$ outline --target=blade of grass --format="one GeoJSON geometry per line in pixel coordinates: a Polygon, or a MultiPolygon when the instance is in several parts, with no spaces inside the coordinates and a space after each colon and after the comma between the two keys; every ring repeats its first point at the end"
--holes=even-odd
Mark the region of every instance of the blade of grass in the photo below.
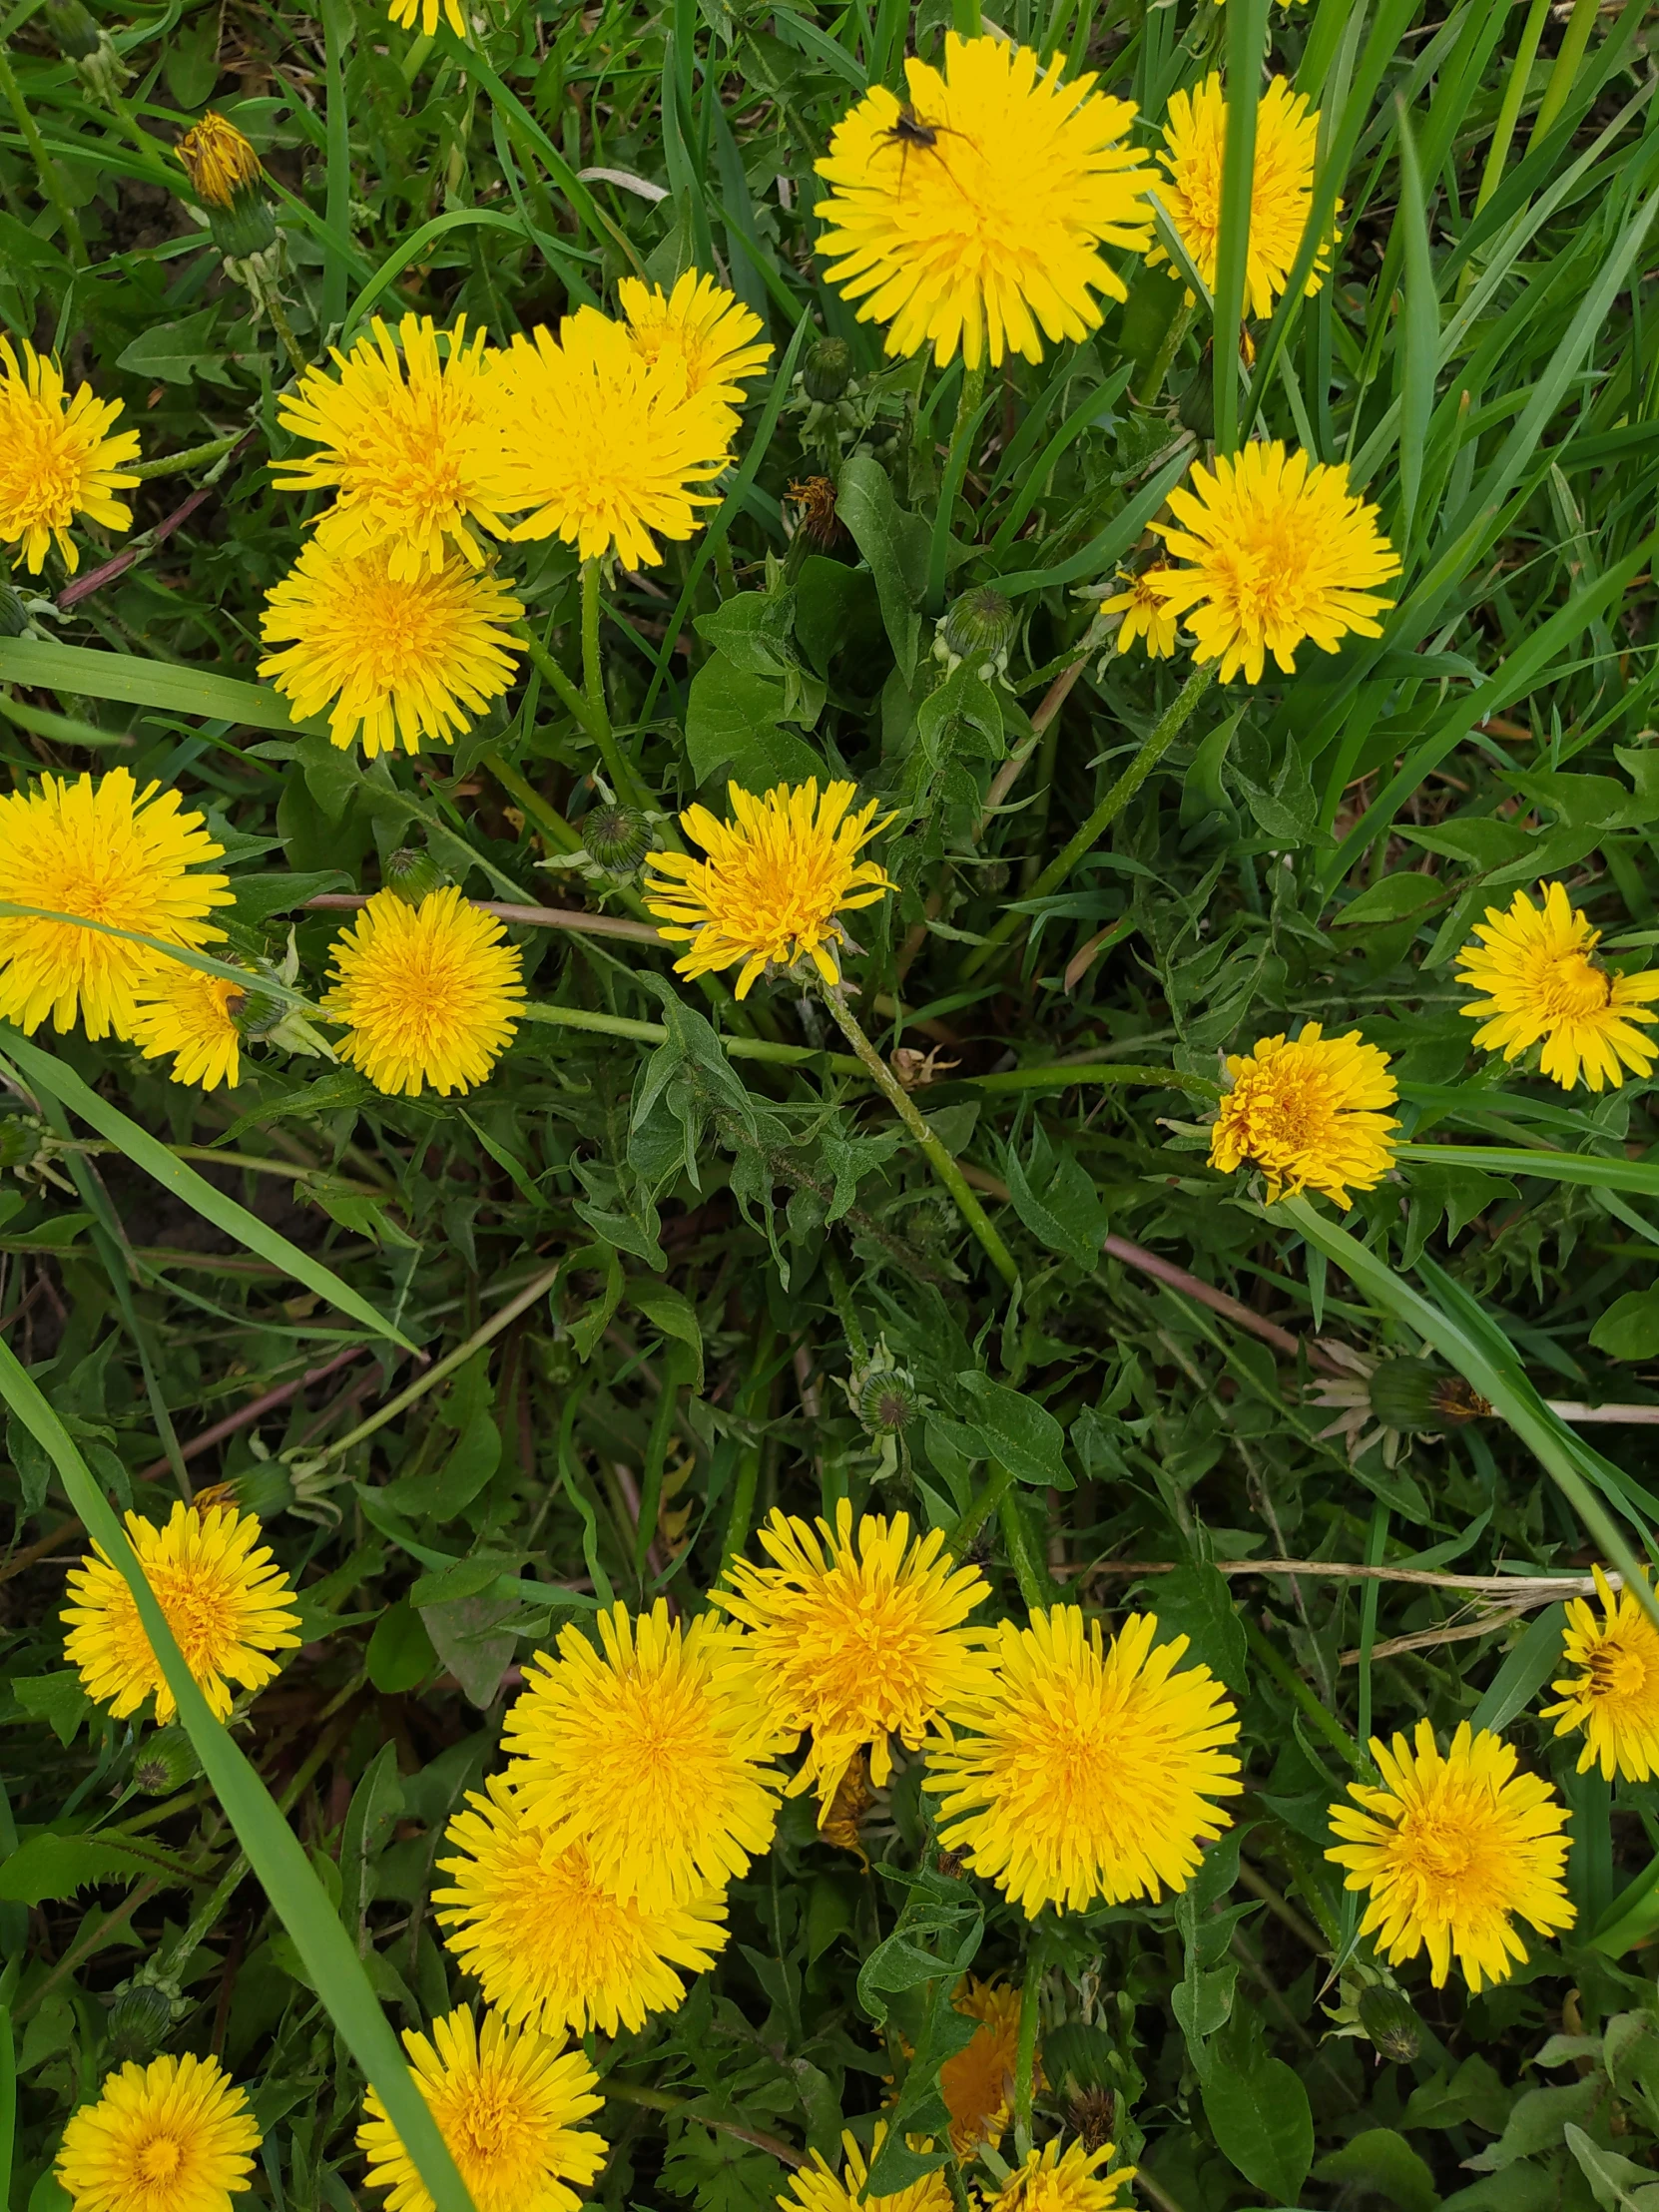
{"type": "Polygon", "coordinates": [[[0,1396],[52,1460],[73,1511],[128,1584],[145,1631],[199,1760],[271,1905],[286,1929],[335,2026],[377,2093],[439,2212],[473,2212],[470,2197],[381,2009],[359,1956],[297,1839],[226,1727],[217,1720],[193,1677],[120,1521],[54,1411],[9,1347],[0,1339],[0,1396]]]}
{"type": "Polygon", "coordinates": [[[1245,313],[1258,110],[1270,0],[1232,0],[1226,24],[1227,81],[1226,124],[1222,171],[1222,196],[1213,308],[1213,358],[1215,447],[1218,454],[1230,457],[1237,448],[1239,431],[1239,336],[1245,313]]]}
{"type": "Polygon", "coordinates": [[[1404,273],[1403,307],[1396,343],[1402,356],[1396,378],[1400,396],[1398,468],[1400,491],[1395,545],[1410,546],[1422,474],[1423,449],[1433,402],[1439,331],[1439,308],[1430,254],[1423,183],[1407,114],[1401,102],[1396,113],[1401,185],[1395,226],[1402,232],[1404,273]]]}
{"type": "Polygon", "coordinates": [[[296,724],[289,716],[285,702],[273,690],[189,666],[157,662],[136,656],[23,638],[0,637],[0,682],[201,717],[283,734],[327,729],[324,720],[296,724]]]}
{"type": "Polygon", "coordinates": [[[1475,1168],[1494,1174],[1535,1176],[1559,1182],[1659,1196],[1659,1164],[1622,1158],[1523,1148],[1428,1144],[1399,1144],[1395,1156],[1403,1162],[1475,1168]]]}

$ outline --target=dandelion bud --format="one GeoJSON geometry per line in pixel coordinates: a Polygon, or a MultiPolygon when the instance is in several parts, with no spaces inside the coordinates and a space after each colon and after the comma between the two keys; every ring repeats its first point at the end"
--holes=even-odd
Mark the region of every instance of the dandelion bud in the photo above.
{"type": "Polygon", "coordinates": [[[817,403],[831,403],[841,398],[852,380],[852,352],[846,341],[831,336],[818,340],[808,351],[803,372],[803,387],[808,398],[817,403]]]}
{"type": "Polygon", "coordinates": [[[145,1795],[153,1797],[167,1796],[182,1788],[201,1774],[201,1767],[188,1734],[182,1727],[174,1725],[155,1731],[139,1749],[133,1772],[134,1785],[145,1795]]]}
{"type": "Polygon", "coordinates": [[[122,62],[108,36],[80,0],[45,0],[41,15],[59,53],[94,96],[109,103],[132,75],[122,62]]]}
{"type": "Polygon", "coordinates": [[[608,871],[620,875],[633,869],[642,858],[651,840],[649,825],[639,812],[620,805],[608,805],[591,810],[582,820],[581,829],[585,848],[593,860],[608,871]]]}
{"type": "Polygon", "coordinates": [[[157,1983],[132,1980],[117,1993],[108,2018],[113,2058],[118,2065],[149,2058],[159,2047],[172,2026],[173,2003],[166,1989],[157,1983]]]}
{"type": "Polygon", "coordinates": [[[1369,1391],[1373,1413],[1384,1426],[1405,1433],[1431,1433],[1490,1414],[1490,1404],[1457,1377],[1439,1375],[1428,1363],[1416,1359],[1394,1358],[1382,1360],[1369,1380],[1369,1391]]]}
{"type": "Polygon", "coordinates": [[[178,143],[177,153],[207,213],[212,237],[227,265],[260,264],[278,244],[278,235],[265,185],[263,168],[251,143],[231,122],[210,110],[178,143]]]}
{"type": "Polygon", "coordinates": [[[428,853],[406,846],[394,850],[383,863],[382,874],[384,885],[409,905],[418,907],[423,898],[446,885],[448,878],[428,853]]]}
{"type": "Polygon", "coordinates": [[[27,635],[31,627],[29,616],[19,595],[8,582],[0,580],[0,637],[19,637],[27,635]]]}
{"type": "Polygon", "coordinates": [[[905,1371],[896,1369],[870,1375],[860,1389],[857,1402],[858,1418],[871,1435],[897,1434],[908,1426],[915,1416],[918,1400],[912,1378],[905,1371]]]}
{"type": "Polygon", "coordinates": [[[18,1114],[0,1116],[0,1170],[13,1169],[26,1174],[47,1147],[47,1131],[35,1117],[18,1114]]]}
{"type": "Polygon", "coordinates": [[[1214,402],[1214,380],[1211,349],[1207,347],[1196,370],[1177,396],[1177,415],[1182,425],[1201,440],[1213,438],[1215,431],[1214,402]]]}
{"type": "Polygon", "coordinates": [[[952,670],[964,660],[973,664],[983,682],[1005,671],[1008,651],[1018,624],[1013,604],[992,586],[980,586],[961,595],[949,607],[936,632],[935,653],[952,670]]]}
{"type": "Polygon", "coordinates": [[[226,1009],[230,1019],[241,1035],[255,1041],[267,1038],[281,1022],[286,1011],[285,1002],[271,991],[253,987],[231,993],[227,1000],[226,1009]]]}
{"type": "Polygon", "coordinates": [[[1417,2055],[1421,2039],[1421,2027],[1410,2001],[1402,1991],[1378,1982],[1365,1987],[1359,1998],[1358,2010],[1361,2026],[1381,2055],[1397,2063],[1408,2063],[1417,2055]]]}

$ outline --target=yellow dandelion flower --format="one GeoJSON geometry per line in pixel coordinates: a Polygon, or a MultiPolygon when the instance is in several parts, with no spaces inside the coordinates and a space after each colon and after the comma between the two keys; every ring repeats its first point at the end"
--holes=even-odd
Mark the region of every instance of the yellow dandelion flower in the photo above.
{"type": "Polygon", "coordinates": [[[235,1088],[239,1082],[241,1034],[235,1017],[247,1001],[248,987],[174,961],[159,963],[135,989],[135,1008],[129,1034],[148,1061],[170,1053],[175,1055],[170,1080],[211,1090],[222,1084],[235,1088]]]}
{"type": "Polygon", "coordinates": [[[1527,1952],[1512,1924],[1517,1918],[1547,1936],[1573,1926],[1576,1914],[1560,1881],[1569,1846],[1563,1831],[1570,1815],[1551,1785],[1539,1776],[1516,1773],[1516,1752],[1486,1730],[1475,1736],[1466,1720],[1457,1727],[1448,1756],[1440,1754],[1427,1719],[1418,1722],[1413,1746],[1396,1733],[1389,1748],[1374,1737],[1371,1747],[1382,1785],[1350,1784],[1354,1804],[1332,1805],[1329,1820],[1339,1844],[1324,1856],[1349,1871],[1345,1888],[1371,1896],[1359,1933],[1376,1936],[1390,1964],[1398,1964],[1427,1947],[1434,1987],[1444,1985],[1454,1955],[1472,1993],[1505,1979],[1527,1952]]]}
{"type": "Polygon", "coordinates": [[[742,403],[744,382],[763,373],[775,349],[762,335],[762,318],[709,276],[687,270],[669,294],[636,278],[621,279],[617,293],[633,342],[648,361],[670,360],[682,367],[689,395],[696,399],[706,394],[735,406],[742,403]]]}
{"type": "Polygon", "coordinates": [[[982,2193],[983,2212],[1115,2212],[1126,2203],[1124,2195],[1137,2169],[1128,2166],[1102,2176],[1097,2169],[1114,2155],[1114,2146],[1107,2142],[1091,2152],[1076,2142],[1062,2152],[1058,2139],[1029,2152],[1023,2165],[1012,2170],[996,2193],[982,2193]]]}
{"type": "Polygon", "coordinates": [[[1229,1055],[1226,1067],[1231,1087],[1221,1101],[1211,1137],[1209,1164],[1228,1174],[1247,1162],[1266,1171],[1268,1203],[1311,1189],[1350,1209],[1349,1191],[1374,1189],[1390,1167],[1396,1119],[1382,1111],[1398,1098],[1386,1055],[1354,1031],[1341,1038],[1323,1038],[1321,1024],[1307,1023],[1294,1041],[1283,1035],[1258,1040],[1253,1056],[1229,1055]]]}
{"type": "Polygon", "coordinates": [[[1208,1801],[1240,1792],[1236,1710],[1206,1666],[1178,1667],[1189,1642],[1184,1636],[1155,1647],[1156,1615],[1131,1615],[1106,1647],[1098,1620],[1088,1621],[1074,1604],[1031,1613],[1029,1627],[999,1624],[990,1686],[949,1709],[955,1740],[929,1745],[925,1788],[941,1796],[941,1841],[1033,1917],[1046,1905],[1081,1910],[1098,1898],[1113,1905],[1184,1890],[1200,1863],[1200,1845],[1227,1826],[1227,1816],[1208,1801]]]}
{"type": "Polygon", "coordinates": [[[983,1681],[986,1632],[961,1625],[990,1592],[978,1566],[956,1566],[936,1528],[911,1543],[908,1516],[865,1515],[854,1525],[851,1504],[838,1500],[833,1527],[775,1512],[759,1532],[770,1566],[735,1558],[727,1570],[732,1587],[711,1591],[710,1598],[751,1632],[746,1649],[757,1691],[781,1735],[812,1735],[806,1764],[789,1786],[793,1796],[816,1784],[827,1812],[854,1754],[867,1748],[872,1782],[879,1788],[892,1776],[891,1736],[916,1750],[939,1711],[983,1681]]]}
{"type": "MultiPolygon", "coordinates": [[[[877,2120],[873,2131],[871,2151],[868,2160],[850,2130],[841,2134],[843,2161],[839,2176],[816,2149],[811,2150],[812,2164],[792,2173],[788,2186],[775,2200],[784,2212],[951,2212],[952,2199],[941,2169],[933,2171],[902,2190],[874,2196],[868,2192],[868,2175],[886,2135],[886,2123],[877,2120]]],[[[912,2146],[930,2152],[930,2140],[912,2146]]]]}
{"type": "Polygon", "coordinates": [[[1551,1685],[1563,1701],[1540,1709],[1539,1719],[1555,1719],[1557,1737],[1581,1730],[1584,1738],[1577,1769],[1581,1774],[1598,1765],[1605,1778],[1644,1781],[1659,1774],[1659,1634],[1635,1591],[1626,1586],[1614,1594],[1599,1563],[1592,1570],[1603,1616],[1599,1621],[1587,1600],[1570,1600],[1563,1638],[1563,1662],[1570,1673],[1551,1685]]]}
{"type": "Polygon", "coordinates": [[[646,902],[666,940],[687,942],[691,948],[674,965],[688,979],[745,962],[735,995],[742,1000],[771,961],[787,967],[808,956],[828,984],[839,981],[835,950],[842,936],[838,914],[871,904],[895,887],[877,862],[857,859],[860,848],[886,825],[874,822],[877,801],[849,816],[855,786],[831,781],[820,800],[816,778],[800,787],[778,786],[761,799],[730,783],[729,801],[736,825],[723,825],[699,804],[680,816],[681,827],[708,858],[661,850],[649,853],[645,864],[665,880],[646,882],[646,902]]]}
{"type": "Polygon", "coordinates": [[[545,1831],[558,1847],[582,1842],[599,1883],[655,1914],[738,1878],[771,1843],[783,1777],[770,1763],[778,1742],[742,1668],[741,1634],[710,1615],[671,1623],[666,1600],[633,1620],[623,1605],[598,1613],[599,1652],[571,1625],[560,1632],[557,1657],[538,1653],[525,1670],[525,1688],[506,1716],[503,1745],[514,1762],[508,1773],[527,1823],[545,1831]]]}
{"type": "Polygon", "coordinates": [[[402,748],[416,756],[427,739],[450,745],[488,704],[511,688],[521,650],[507,630],[524,608],[495,577],[470,571],[458,557],[397,580],[385,545],[359,556],[336,554],[318,537],[306,541],[292,570],[271,590],[261,620],[265,643],[287,647],[261,660],[258,673],[272,679],[297,722],[328,711],[331,742],[344,751],[360,734],[367,759],[402,748]]]}
{"type": "Polygon", "coordinates": [[[377,892],[332,947],[332,988],[322,1002],[324,1012],[349,1028],[339,1052],[385,1094],[418,1096],[426,1083],[443,1096],[484,1082],[514,1034],[523,992],[521,952],[505,942],[502,922],[464,900],[458,887],[446,886],[427,894],[415,908],[393,891],[377,892]]]}
{"type": "Polygon", "coordinates": [[[967,39],[947,33],[943,74],[917,59],[906,61],[907,107],[886,87],[873,86],[836,128],[817,169],[833,187],[819,210],[827,227],[818,245],[830,281],[858,304],[858,318],[886,323],[886,351],[912,355],[930,343],[941,366],[960,349],[965,365],[1000,364],[1009,352],[1040,360],[1043,340],[1081,340],[1102,321],[1098,294],[1124,300],[1126,284],[1099,249],[1105,244],[1143,254],[1152,239],[1151,191],[1157,174],[1144,154],[1124,143],[1137,112],[1133,105],[1096,92],[1093,74],[1062,83],[1059,60],[1043,72],[1033,50],[989,36],[967,39]]]}
{"type": "Polygon", "coordinates": [[[624,326],[589,307],[564,317],[556,337],[542,326],[532,342],[519,335],[497,365],[496,442],[488,492],[501,510],[533,509],[510,533],[517,540],[557,537],[576,546],[583,560],[615,554],[628,569],[655,564],[663,559],[656,537],[684,541],[699,528],[699,510],[717,502],[706,488],[727,464],[729,440],[737,418],[713,387],[695,395],[688,387],[686,365],[674,349],[649,360],[624,326]]]}
{"type": "MultiPolygon", "coordinates": [[[[1262,319],[1270,316],[1300,251],[1310,216],[1320,117],[1283,77],[1275,76],[1262,93],[1258,107],[1246,278],[1246,311],[1262,319]]],[[[1220,74],[1213,74],[1192,93],[1177,91],[1170,96],[1159,158],[1169,180],[1154,188],[1206,285],[1214,289],[1221,218],[1222,170],[1228,111],[1220,74]]],[[[1332,241],[1323,241],[1305,289],[1309,297],[1318,291],[1330,270],[1332,241]]],[[[1161,247],[1146,256],[1154,264],[1166,259],[1161,247]]]]}
{"type": "MultiPolygon", "coordinates": [[[[225,1720],[233,1706],[232,1683],[257,1693],[279,1672],[272,1653],[299,1646],[293,1591],[283,1570],[263,1543],[260,1519],[228,1505],[193,1508],[177,1501],[162,1529],[133,1512],[126,1514],[126,1530],[153,1592],[194,1679],[217,1717],[225,1720]]],[[[67,1577],[71,1603],[59,1616],[71,1629],[64,1646],[67,1664],[79,1670],[85,1693],[120,1720],[136,1712],[154,1691],[156,1721],[163,1726],[177,1714],[176,1700],[165,1681],[126,1580],[98,1544],[67,1577]]]]}
{"type": "Polygon", "coordinates": [[[1101,614],[1121,613],[1122,619],[1115,639],[1118,654],[1128,653],[1139,639],[1149,658],[1172,658],[1176,646],[1178,623],[1148,579],[1160,570],[1156,568],[1123,579],[1129,588],[1101,602],[1101,614]]]}
{"type": "Polygon", "coordinates": [[[175,150],[199,198],[209,206],[229,210],[244,193],[260,184],[265,173],[257,153],[248,138],[224,116],[210,109],[179,141],[175,150]]]}
{"type": "Polygon", "coordinates": [[[161,2055],[145,2066],[132,2061],[105,2078],[98,2100],[75,2111],[67,2121],[54,2171],[76,2212],[229,2212],[232,2196],[249,2190],[261,2134],[243,2089],[228,2078],[216,2057],[161,2055]]]}
{"type": "Polygon", "coordinates": [[[1187,487],[1169,494],[1173,523],[1153,522],[1171,554],[1193,565],[1148,571],[1146,580],[1172,615],[1185,618],[1196,639],[1195,657],[1201,664],[1220,659],[1223,682],[1242,669],[1251,684],[1261,680],[1269,650],[1285,673],[1295,673],[1295,649],[1306,639],[1331,652],[1350,631],[1372,638],[1382,634],[1376,617],[1393,604],[1373,588],[1400,572],[1400,561],[1378,527],[1378,509],[1349,492],[1347,464],[1328,466],[1275,442],[1248,444],[1234,460],[1217,454],[1213,472],[1195,461],[1187,487]]]}
{"type": "Polygon", "coordinates": [[[637,2032],[650,2014],[675,2010],[685,1998],[688,1975],[706,1970],[727,1941],[725,1899],[714,1888],[697,1892],[683,1904],[651,1912],[599,1885],[583,1844],[557,1845],[546,1830],[527,1826],[508,1778],[497,1774],[450,1822],[444,1841],[459,1856],[439,1858],[438,1869],[453,1879],[450,1887],[433,1891],[433,1912],[460,1966],[478,1981],[486,2001],[511,2021],[538,2027],[544,2032],[637,2032]]]}
{"type": "Polygon", "coordinates": [[[59,365],[24,341],[21,363],[8,338],[0,335],[0,542],[14,546],[30,574],[39,574],[54,540],[70,574],[78,568],[79,552],[68,532],[77,514],[117,532],[131,528],[132,509],[111,494],[141,481],[125,465],[137,459],[141,445],[136,431],[108,432],[123,409],[122,400],[99,400],[84,381],[69,399],[59,365]]]}
{"type": "Polygon", "coordinates": [[[939,2068],[939,2089],[950,2115],[950,2146],[958,2159],[967,2159],[981,2144],[999,2145],[1010,2123],[1016,2070],[1021,1994],[1017,1987],[985,1983],[966,1975],[951,1999],[956,2011],[979,2022],[970,2041],[939,2068]]]}
{"type": "Polygon", "coordinates": [[[433,319],[409,314],[397,326],[401,349],[378,316],[348,356],[333,351],[335,375],[313,365],[276,405],[282,427],[321,450],[279,461],[274,479],[279,490],[337,489],[337,499],[318,521],[317,538],[330,552],[358,556],[383,545],[393,581],[442,569],[450,543],[476,569],[486,553],[474,529],[502,537],[508,527],[485,496],[492,355],[480,328],[468,341],[464,314],[447,333],[447,359],[441,359],[433,319]]]}
{"type": "Polygon", "coordinates": [[[389,0],[388,13],[392,23],[401,29],[414,29],[418,16],[420,36],[430,39],[435,35],[440,15],[458,39],[466,40],[468,36],[468,26],[457,0],[389,0]]]}
{"type": "MultiPolygon", "coordinates": [[[[486,2011],[480,2030],[469,2007],[462,2006],[433,2022],[431,2038],[413,2029],[403,2032],[415,2079],[478,2212],[574,2212],[606,2161],[607,2147],[601,2134],[576,2124],[601,2108],[597,2074],[583,2052],[531,2030],[515,2028],[497,2014],[486,2011]]],[[[434,2203],[372,2086],[364,2097],[365,2118],[355,2137],[368,2162],[367,2187],[388,2192],[387,2212],[434,2212],[434,2203]]]]}
{"type": "MultiPolygon", "coordinates": [[[[197,950],[226,934],[207,919],[213,908],[233,901],[226,875],[191,871],[224,851],[198,813],[181,813],[180,795],[151,783],[140,792],[129,770],[119,768],[97,778],[84,773],[74,784],[47,774],[36,792],[0,795],[0,901],[88,920],[197,950]]],[[[159,956],[151,947],[76,924],[0,915],[0,1015],[31,1034],[49,1015],[57,1032],[69,1031],[80,1014],[90,1039],[131,1035],[138,986],[150,977],[159,956]]]]}
{"type": "Polygon", "coordinates": [[[1659,996],[1659,970],[1616,976],[1593,956],[1600,936],[1557,881],[1544,886],[1542,909],[1518,889],[1509,908],[1490,907],[1473,931],[1478,943],[1464,948],[1457,961],[1457,980],[1485,995],[1460,1011],[1483,1024],[1472,1040],[1478,1047],[1501,1052],[1508,1063],[1542,1040],[1541,1072],[1564,1089],[1572,1089],[1580,1077],[1591,1091],[1623,1084],[1625,1067],[1646,1078],[1659,1054],[1659,1046],[1634,1025],[1659,1021],[1651,1006],[1659,996]]]}

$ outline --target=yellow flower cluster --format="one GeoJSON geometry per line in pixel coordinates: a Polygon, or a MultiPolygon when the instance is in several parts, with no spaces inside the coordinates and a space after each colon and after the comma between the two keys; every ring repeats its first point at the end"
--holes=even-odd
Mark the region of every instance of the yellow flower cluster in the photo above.
{"type": "Polygon", "coordinates": [[[623,320],[587,306],[498,350],[460,316],[449,330],[409,313],[394,332],[381,320],[329,369],[313,366],[277,404],[280,425],[305,447],[278,463],[277,485],[293,492],[330,495],[293,569],[270,592],[261,625],[269,652],[261,664],[299,721],[326,713],[333,743],[344,750],[360,737],[365,757],[452,741],[511,686],[522,650],[511,634],[525,608],[490,568],[494,542],[561,538],[586,561],[614,556],[630,569],[662,560],[660,541],[690,538],[728,460],[744,386],[771,357],[756,314],[710,278],[688,272],[668,294],[631,278],[620,285],[623,320]]]}

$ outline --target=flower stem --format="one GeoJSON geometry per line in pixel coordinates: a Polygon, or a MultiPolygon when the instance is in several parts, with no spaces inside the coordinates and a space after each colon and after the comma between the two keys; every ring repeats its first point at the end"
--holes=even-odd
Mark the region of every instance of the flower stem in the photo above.
{"type": "Polygon", "coordinates": [[[1022,2164],[1032,2149],[1032,2118],[1036,2051],[1040,2013],[1040,1990],[1046,1967],[1043,1944],[1040,1938],[1033,1940],[1022,1986],[1014,2082],[1015,2159],[1022,2164]]]}
{"type": "Polygon", "coordinates": [[[245,433],[239,430],[187,450],[148,461],[136,463],[126,472],[141,480],[149,480],[207,465],[229,454],[242,440],[245,433]]]}
{"type": "Polygon", "coordinates": [[[973,366],[965,368],[930,544],[927,586],[927,611],[935,617],[943,612],[953,509],[970,460],[971,441],[983,398],[986,370],[983,357],[973,366]]]}
{"type": "Polygon", "coordinates": [[[1135,391],[1135,397],[1145,405],[1155,405],[1160,397],[1167,375],[1185,337],[1194,315],[1196,302],[1184,302],[1177,309],[1152,362],[1135,391]]]}
{"type": "Polygon", "coordinates": [[[39,176],[44,193],[58,219],[73,267],[85,268],[88,254],[75,211],[65,193],[61,176],[47,152],[39,130],[25,102],[8,57],[4,41],[0,39],[0,89],[11,108],[39,176]]]}
{"type": "MultiPolygon", "coordinates": [[[[1065,880],[1078,859],[1095,844],[1136,794],[1182,730],[1214,680],[1217,663],[1199,664],[1122,775],[1072,837],[1029,888],[1027,899],[1043,898],[1065,880]]],[[[1018,928],[1024,915],[1008,909],[963,963],[959,974],[963,982],[975,975],[1018,928]]]]}
{"type": "Polygon", "coordinates": [[[309,365],[307,357],[299,344],[279,298],[275,279],[262,278],[251,286],[255,299],[268,315],[273,329],[296,376],[302,376],[309,365]]]}
{"type": "Polygon", "coordinates": [[[1011,1288],[1019,1283],[1018,1269],[1000,1237],[962,1175],[957,1162],[927,1124],[916,1105],[868,1039],[846,1003],[841,986],[823,986],[823,995],[860,1062],[904,1123],[1005,1283],[1011,1288]]]}
{"type": "Polygon", "coordinates": [[[1016,1486],[1010,1485],[1004,1488],[998,1500],[998,1514],[1012,1567],[1024,1602],[1034,1612],[1043,1610],[1053,1601],[1054,1593],[1048,1575],[1032,1543],[1030,1530],[1016,1486]]]}
{"type": "Polygon", "coordinates": [[[586,723],[620,800],[642,806],[649,803],[649,795],[615,739],[606,702],[600,646],[601,571],[599,559],[591,558],[583,561],[581,582],[583,678],[587,709],[586,723]]]}

